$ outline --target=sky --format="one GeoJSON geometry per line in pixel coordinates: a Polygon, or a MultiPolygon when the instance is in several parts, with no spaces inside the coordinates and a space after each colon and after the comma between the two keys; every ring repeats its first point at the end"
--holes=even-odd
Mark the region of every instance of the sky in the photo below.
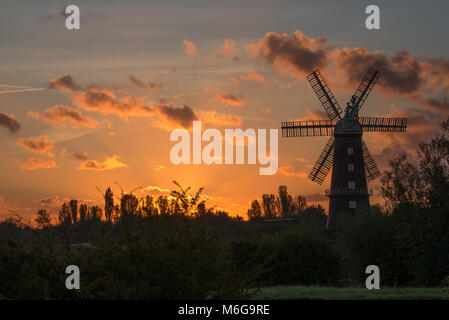
{"type": "MultiPolygon", "coordinates": [[[[0,217],[9,216],[12,211],[31,216],[41,207],[55,214],[62,202],[73,199],[90,204],[101,203],[101,192],[110,186],[117,195],[120,191],[117,181],[127,193],[138,187],[136,195],[167,195],[174,187],[173,180],[196,189],[203,186],[210,206],[216,206],[244,216],[252,200],[260,198],[263,193],[276,193],[278,185],[286,185],[292,195],[304,195],[309,202],[328,206],[324,191],[329,186],[330,174],[322,185],[311,182],[307,176],[328,138],[318,137],[284,139],[279,136],[278,170],[275,175],[259,175],[259,165],[175,165],[170,162],[170,132],[177,128],[191,129],[193,120],[201,120],[204,128],[215,128],[223,132],[228,128],[279,129],[281,121],[304,119],[326,119],[326,114],[305,78],[314,69],[320,70],[340,104],[344,106],[357,87],[368,67],[373,66],[383,74],[363,108],[361,116],[407,116],[409,120],[408,132],[387,134],[367,133],[364,138],[381,171],[387,168],[388,159],[402,151],[412,155],[419,141],[429,140],[438,130],[438,123],[449,117],[449,43],[447,14],[449,7],[446,1],[375,1],[380,10],[380,30],[367,30],[365,9],[372,1],[47,1],[3,0],[0,5],[0,155],[0,217]],[[65,27],[64,7],[77,4],[81,12],[81,29],[69,31],[65,27]]],[[[370,184],[375,190],[374,202],[382,202],[376,189],[379,181],[370,184]]]]}

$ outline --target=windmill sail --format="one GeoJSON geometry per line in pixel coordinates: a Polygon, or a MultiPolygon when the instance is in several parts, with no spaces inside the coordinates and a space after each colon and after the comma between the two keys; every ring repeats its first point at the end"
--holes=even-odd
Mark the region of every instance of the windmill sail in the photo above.
{"type": "Polygon", "coordinates": [[[333,158],[335,145],[334,144],[334,136],[332,136],[327,143],[324,148],[320,156],[316,162],[310,173],[308,178],[317,183],[321,185],[324,180],[329,172],[333,164],[333,158]]]}
{"type": "Polygon", "coordinates": [[[369,68],[362,81],[355,93],[354,95],[356,99],[355,101],[355,105],[358,105],[358,109],[359,111],[366,100],[380,76],[380,72],[372,68],[369,68]]]}
{"type": "Polygon", "coordinates": [[[320,101],[328,115],[331,121],[337,118],[341,120],[341,115],[342,111],[338,103],[321,74],[318,70],[314,70],[311,74],[307,76],[307,79],[320,101]]]}
{"type": "Polygon", "coordinates": [[[362,139],[362,147],[364,164],[365,174],[368,181],[372,181],[381,176],[381,175],[375,162],[366,145],[364,141],[362,139]]]}
{"type": "Polygon", "coordinates": [[[282,133],[282,137],[291,137],[314,136],[331,136],[334,131],[334,126],[330,120],[311,120],[307,121],[296,121],[282,122],[281,125],[282,133]]]}
{"type": "Polygon", "coordinates": [[[407,127],[407,118],[391,118],[369,117],[359,117],[359,122],[363,131],[380,132],[405,132],[407,127]]]}

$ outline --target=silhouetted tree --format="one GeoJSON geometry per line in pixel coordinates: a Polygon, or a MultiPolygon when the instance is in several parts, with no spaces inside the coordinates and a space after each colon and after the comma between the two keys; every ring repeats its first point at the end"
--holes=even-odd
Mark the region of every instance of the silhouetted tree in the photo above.
{"type": "Polygon", "coordinates": [[[100,220],[102,216],[102,209],[98,206],[93,206],[89,208],[89,219],[92,220],[100,220]]]}
{"type": "Polygon", "coordinates": [[[158,210],[160,215],[166,215],[170,214],[169,210],[169,206],[168,199],[166,196],[161,196],[163,195],[159,196],[156,202],[158,210]]]}
{"type": "Polygon", "coordinates": [[[121,198],[120,201],[120,209],[121,215],[135,215],[137,214],[137,210],[139,203],[139,201],[135,195],[131,193],[127,194],[123,193],[121,198]]]}
{"type": "Polygon", "coordinates": [[[50,214],[45,210],[39,210],[35,219],[36,223],[37,223],[39,228],[45,228],[51,225],[51,221],[50,214]]]}
{"type": "Polygon", "coordinates": [[[147,195],[142,201],[142,208],[141,208],[144,215],[144,216],[148,216],[157,215],[157,208],[155,208],[155,206],[153,196],[147,195]]]}
{"type": "Polygon", "coordinates": [[[113,214],[114,210],[114,204],[113,193],[110,187],[108,187],[104,195],[104,209],[105,217],[106,221],[112,221],[113,214]]]}
{"type": "Polygon", "coordinates": [[[86,204],[81,204],[80,207],[79,211],[80,217],[80,221],[82,222],[86,221],[86,220],[88,216],[88,209],[86,204]]]}
{"type": "Polygon", "coordinates": [[[297,198],[297,201],[295,205],[296,207],[297,214],[298,214],[306,210],[307,206],[306,198],[303,196],[299,195],[297,198]]]}
{"type": "Polygon", "coordinates": [[[263,194],[262,197],[262,205],[264,217],[269,218],[273,218],[277,216],[276,211],[276,197],[272,194],[263,194]]]}
{"type": "Polygon", "coordinates": [[[63,203],[59,212],[59,214],[58,218],[60,223],[71,223],[71,214],[69,206],[67,203],[63,203]]]}
{"type": "Polygon", "coordinates": [[[188,195],[188,191],[192,188],[188,187],[185,190],[176,180],[172,182],[177,186],[179,190],[172,190],[171,195],[175,198],[173,203],[174,207],[174,212],[182,214],[188,216],[194,213],[199,200],[201,199],[201,195],[204,187],[200,187],[194,195],[188,195]]]}
{"type": "Polygon", "coordinates": [[[293,201],[292,196],[288,194],[287,187],[288,186],[282,185],[278,187],[278,197],[276,202],[278,210],[279,213],[281,217],[285,217],[293,215],[295,209],[293,201]]]}
{"type": "Polygon", "coordinates": [[[262,209],[260,205],[258,200],[253,200],[251,204],[251,208],[249,210],[248,208],[247,214],[249,219],[257,219],[262,217],[262,209]]]}
{"type": "Polygon", "coordinates": [[[76,200],[70,200],[69,204],[71,219],[72,223],[77,223],[78,217],[78,201],[76,200]]]}

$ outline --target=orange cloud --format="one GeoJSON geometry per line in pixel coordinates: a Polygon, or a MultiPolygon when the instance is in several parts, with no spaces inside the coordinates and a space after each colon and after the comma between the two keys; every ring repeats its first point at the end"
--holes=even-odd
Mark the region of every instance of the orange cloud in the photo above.
{"type": "Polygon", "coordinates": [[[224,57],[228,56],[232,58],[236,61],[238,60],[238,51],[235,46],[235,44],[233,41],[225,40],[224,44],[216,51],[215,52],[215,56],[220,57],[224,57]]]}
{"type": "Polygon", "coordinates": [[[217,115],[216,109],[211,111],[203,112],[199,112],[199,118],[206,123],[215,126],[224,126],[237,127],[241,125],[242,121],[242,120],[239,116],[229,115],[217,115]]]}
{"type": "Polygon", "coordinates": [[[131,116],[152,116],[154,112],[154,107],[146,104],[145,103],[143,98],[136,98],[131,96],[127,96],[120,99],[116,98],[114,93],[105,89],[90,88],[86,91],[72,96],[72,101],[74,105],[85,110],[94,111],[104,114],[114,114],[126,119],[131,116]]]}
{"type": "Polygon", "coordinates": [[[306,110],[307,116],[302,118],[296,118],[295,121],[299,121],[316,120],[328,120],[329,118],[325,111],[319,109],[313,110],[312,110],[308,108],[306,110]]]}
{"type": "Polygon", "coordinates": [[[0,111],[0,126],[6,127],[11,133],[15,133],[20,130],[21,127],[19,122],[14,115],[6,113],[7,112],[0,111]]]}
{"type": "Polygon", "coordinates": [[[106,158],[103,162],[99,162],[95,160],[87,160],[81,163],[79,167],[77,168],[80,170],[84,170],[101,171],[108,170],[125,167],[128,167],[128,165],[124,163],[119,160],[119,156],[115,155],[111,157],[106,157],[106,158]]]}
{"type": "Polygon", "coordinates": [[[157,127],[166,130],[170,130],[181,127],[188,128],[192,127],[192,121],[197,120],[196,114],[189,106],[177,107],[170,104],[160,104],[155,106],[146,104],[144,98],[128,96],[120,99],[116,97],[114,93],[104,89],[89,88],[89,90],[80,94],[75,94],[72,99],[74,105],[86,110],[99,112],[105,114],[114,114],[125,119],[129,117],[154,117],[153,124],[157,127]]]}
{"type": "Polygon", "coordinates": [[[46,161],[36,158],[31,157],[24,163],[20,166],[21,169],[26,170],[34,170],[40,168],[52,168],[57,167],[55,161],[51,160],[46,161]]]}
{"type": "Polygon", "coordinates": [[[156,186],[147,186],[141,190],[142,193],[153,194],[166,194],[170,193],[170,189],[166,189],[156,186]]]}
{"type": "Polygon", "coordinates": [[[245,99],[241,97],[238,97],[230,93],[224,92],[225,93],[220,93],[216,95],[216,98],[220,101],[227,104],[235,106],[243,106],[245,103],[245,99]]]}
{"type": "Polygon", "coordinates": [[[54,148],[54,142],[49,139],[47,135],[42,135],[38,137],[31,137],[26,139],[20,138],[17,142],[17,144],[22,146],[25,149],[29,151],[37,153],[44,154],[48,152],[52,149],[54,148]]]}
{"type": "Polygon", "coordinates": [[[265,83],[265,79],[263,75],[256,72],[252,70],[249,70],[247,74],[240,75],[239,77],[231,77],[230,80],[236,83],[237,83],[241,81],[247,81],[252,82],[265,83]]]}
{"type": "Polygon", "coordinates": [[[187,56],[192,59],[195,59],[199,54],[199,52],[197,48],[194,43],[189,41],[186,39],[184,39],[184,51],[187,56]]]}
{"type": "Polygon", "coordinates": [[[29,111],[28,116],[38,119],[42,119],[46,122],[48,122],[54,125],[59,124],[64,122],[68,122],[72,128],[80,128],[82,127],[93,128],[97,126],[97,122],[85,116],[83,116],[81,112],[75,109],[68,106],[60,105],[56,105],[53,107],[45,110],[41,116],[38,112],[29,111]]]}

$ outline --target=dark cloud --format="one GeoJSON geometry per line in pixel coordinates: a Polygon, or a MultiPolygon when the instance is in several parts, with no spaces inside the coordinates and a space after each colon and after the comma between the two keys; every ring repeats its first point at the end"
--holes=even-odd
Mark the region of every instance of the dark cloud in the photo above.
{"type": "Polygon", "coordinates": [[[426,83],[421,66],[420,59],[409,54],[408,52],[402,51],[396,53],[389,57],[378,50],[370,54],[365,48],[343,48],[345,49],[335,51],[334,60],[336,64],[337,78],[344,83],[346,87],[350,88],[358,86],[364,75],[369,67],[373,67],[377,70],[381,71],[382,75],[378,83],[379,88],[385,92],[401,95],[414,93],[421,89],[426,83]]]}
{"type": "Polygon", "coordinates": [[[60,77],[56,78],[50,80],[49,88],[51,89],[55,89],[69,91],[78,91],[82,90],[81,86],[78,85],[74,80],[71,75],[65,75],[60,77]]]}
{"type": "Polygon", "coordinates": [[[241,106],[245,104],[245,99],[242,97],[235,96],[234,94],[226,92],[221,93],[217,94],[216,98],[220,101],[227,104],[237,106],[241,106]]]}
{"type": "Polygon", "coordinates": [[[162,86],[161,84],[157,84],[153,82],[149,81],[148,83],[144,83],[144,82],[133,75],[132,74],[129,78],[129,79],[134,86],[140,89],[151,91],[154,91],[161,90],[162,86]]]}
{"type": "Polygon", "coordinates": [[[168,120],[175,123],[180,125],[185,128],[191,128],[193,120],[194,121],[199,119],[194,112],[190,107],[186,105],[181,108],[177,108],[171,105],[161,105],[159,110],[162,115],[168,120]]]}
{"type": "Polygon", "coordinates": [[[88,160],[88,156],[86,152],[81,152],[83,153],[74,153],[72,154],[75,158],[83,161],[88,160]]]}
{"type": "Polygon", "coordinates": [[[0,111],[0,126],[3,126],[7,128],[11,133],[15,133],[20,130],[21,126],[19,122],[15,117],[14,115],[6,113],[7,112],[0,111]]]}
{"type": "Polygon", "coordinates": [[[306,74],[317,68],[324,68],[328,63],[329,57],[329,53],[332,47],[327,46],[325,37],[318,39],[312,38],[305,35],[300,31],[297,31],[291,35],[284,34],[278,34],[274,32],[269,32],[258,43],[247,45],[247,51],[252,55],[260,57],[280,70],[293,76],[301,78],[306,74]]]}

